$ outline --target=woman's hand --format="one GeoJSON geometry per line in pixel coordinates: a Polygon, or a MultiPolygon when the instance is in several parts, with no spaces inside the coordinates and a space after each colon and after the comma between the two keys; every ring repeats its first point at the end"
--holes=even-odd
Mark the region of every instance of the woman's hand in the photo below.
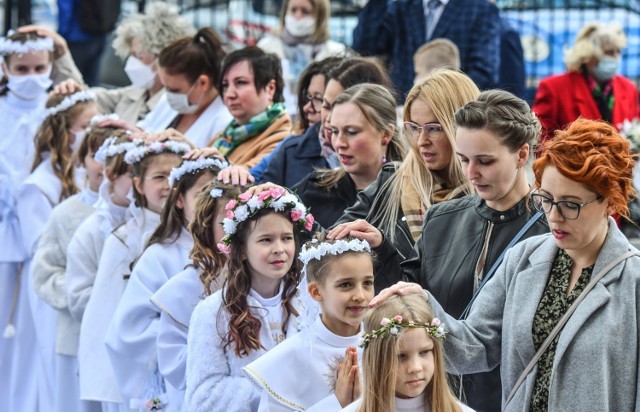
{"type": "Polygon", "coordinates": [[[345,352],[345,355],[342,361],[338,366],[335,393],[336,397],[343,408],[350,404],[359,397],[360,391],[360,384],[359,377],[357,353],[355,347],[348,347],[345,352]]]}
{"type": "Polygon", "coordinates": [[[380,247],[384,241],[384,237],[380,231],[375,227],[367,222],[366,220],[359,219],[352,222],[344,223],[338,225],[329,231],[327,238],[332,239],[341,239],[350,236],[358,239],[365,240],[369,243],[371,247],[376,248],[380,247]]]}
{"type": "Polygon", "coordinates": [[[196,148],[182,133],[177,130],[173,128],[169,128],[164,131],[147,135],[145,139],[145,143],[162,142],[169,140],[177,141],[182,142],[187,144],[191,147],[195,149],[196,148]]]}
{"type": "Polygon", "coordinates": [[[369,307],[374,307],[382,303],[392,296],[399,295],[422,294],[427,301],[428,299],[428,293],[419,284],[400,281],[394,285],[384,289],[369,302],[369,307]]]}
{"type": "Polygon", "coordinates": [[[56,60],[68,52],[68,46],[66,40],[59,34],[55,31],[49,29],[45,27],[37,25],[26,25],[18,28],[18,32],[23,34],[32,33],[34,32],[38,35],[44,37],[48,37],[52,39],[54,44],[54,57],[56,60]]]}
{"type": "Polygon", "coordinates": [[[125,121],[121,119],[104,119],[96,125],[99,127],[109,127],[127,130],[132,133],[131,139],[135,137],[143,137],[144,131],[138,127],[134,125],[130,124],[125,121]]]}
{"type": "Polygon", "coordinates": [[[71,94],[83,90],[84,88],[83,86],[72,79],[68,79],[61,82],[54,86],[53,91],[54,94],[71,94]]]}
{"type": "Polygon", "coordinates": [[[200,148],[196,148],[184,155],[183,158],[185,160],[196,160],[202,158],[217,158],[226,161],[224,157],[216,148],[210,147],[204,147],[200,148]]]}
{"type": "Polygon", "coordinates": [[[247,193],[251,195],[255,195],[260,193],[264,191],[274,189],[274,188],[283,190],[290,193],[290,191],[286,188],[270,182],[268,182],[255,186],[251,187],[244,193],[247,193]]]}
{"type": "Polygon", "coordinates": [[[249,183],[249,184],[253,183],[255,179],[245,167],[238,165],[234,165],[223,169],[219,171],[217,178],[219,180],[226,184],[238,185],[245,186],[249,183]]]}

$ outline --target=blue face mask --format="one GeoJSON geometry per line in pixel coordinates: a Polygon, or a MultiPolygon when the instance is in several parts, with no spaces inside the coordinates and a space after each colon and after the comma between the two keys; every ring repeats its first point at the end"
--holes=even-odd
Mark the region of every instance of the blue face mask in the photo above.
{"type": "Polygon", "coordinates": [[[620,64],[620,58],[617,58],[609,56],[603,56],[599,61],[598,65],[593,69],[593,75],[598,81],[603,82],[611,80],[618,72],[620,64]]]}

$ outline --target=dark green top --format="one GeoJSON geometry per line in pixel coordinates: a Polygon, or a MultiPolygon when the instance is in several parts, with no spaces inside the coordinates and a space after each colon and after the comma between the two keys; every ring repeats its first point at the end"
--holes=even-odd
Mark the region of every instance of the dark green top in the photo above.
{"type": "MultiPolygon", "coordinates": [[[[564,250],[559,249],[553,263],[550,276],[534,317],[532,331],[534,346],[537,351],[549,335],[560,319],[589,283],[593,269],[593,265],[583,269],[574,289],[567,295],[573,261],[564,250]]],[[[538,368],[530,408],[532,412],[548,410],[548,404],[549,386],[556,349],[560,334],[558,334],[550,345],[542,355],[538,363],[538,368]]]]}

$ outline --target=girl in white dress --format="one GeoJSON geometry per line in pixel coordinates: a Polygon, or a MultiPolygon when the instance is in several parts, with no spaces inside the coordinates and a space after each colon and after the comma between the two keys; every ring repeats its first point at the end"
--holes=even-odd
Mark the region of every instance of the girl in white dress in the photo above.
{"type": "Polygon", "coordinates": [[[450,389],[445,372],[444,351],[441,341],[445,339],[444,324],[434,317],[430,306],[422,296],[414,295],[395,296],[378,305],[367,315],[364,323],[365,329],[361,342],[363,349],[362,367],[364,378],[364,389],[361,398],[342,410],[350,412],[472,412],[472,410],[457,400],[450,389]]]}
{"type": "MultiPolygon", "coordinates": [[[[180,154],[165,147],[166,150],[150,151],[142,158],[132,156],[133,194],[135,201],[129,208],[126,223],[116,228],[105,241],[92,291],[84,313],[80,334],[79,349],[80,399],[102,402],[102,411],[129,411],[128,405],[124,405],[118,389],[104,343],[108,328],[119,301],[123,293],[133,265],[142,252],[144,245],[160,222],[160,214],[170,192],[168,177],[172,169],[180,163],[180,154]]],[[[177,148],[185,146],[177,146],[172,143],[168,146],[177,148]]],[[[163,145],[155,143],[159,148],[163,145]]]]}
{"type": "Polygon", "coordinates": [[[94,212],[94,205],[98,199],[98,190],[103,178],[103,164],[94,159],[95,154],[106,139],[114,132],[114,128],[99,128],[95,125],[104,116],[95,116],[87,133],[75,155],[78,161],[84,167],[87,184],[80,192],[66,199],[54,208],[41,238],[33,260],[31,271],[33,278],[33,286],[37,296],[57,311],[56,360],[55,393],[56,404],[54,410],[72,412],[80,409],[78,392],[76,346],[73,338],[78,335],[69,311],[66,287],[67,248],[73,235],[82,222],[94,212]]]}
{"type": "Polygon", "coordinates": [[[51,84],[49,77],[54,46],[50,38],[15,33],[0,39],[0,54],[3,58],[2,69],[4,75],[0,83],[0,121],[3,131],[0,141],[0,240],[4,246],[0,252],[0,328],[4,335],[0,340],[0,375],[7,379],[0,387],[0,410],[17,410],[32,411],[36,408],[37,397],[32,395],[36,391],[35,331],[27,297],[28,285],[28,273],[23,276],[22,263],[26,258],[16,209],[15,190],[30,172],[33,161],[34,149],[33,139],[45,108],[46,92],[51,84]]]}
{"type": "Polygon", "coordinates": [[[165,380],[178,390],[184,391],[186,387],[186,375],[187,336],[191,316],[197,304],[203,299],[220,289],[225,279],[227,255],[220,252],[216,246],[224,236],[222,221],[225,216],[224,205],[241,194],[241,186],[226,185],[216,179],[206,185],[197,198],[194,219],[189,226],[194,240],[194,246],[190,253],[191,262],[186,269],[172,278],[152,296],[151,301],[160,311],[160,320],[157,341],[158,363],[159,369],[165,380]]]}
{"type": "Polygon", "coordinates": [[[199,303],[193,314],[188,335],[185,409],[192,412],[217,411],[256,411],[261,393],[242,372],[242,368],[258,358],[284,340],[298,331],[298,318],[301,307],[295,291],[299,279],[297,230],[302,229],[310,231],[314,220],[295,196],[277,187],[258,194],[245,193],[227,204],[223,227],[226,235],[217,248],[225,253],[229,253],[228,274],[223,288],[199,303]]]}
{"type": "Polygon", "coordinates": [[[262,392],[259,411],[308,411],[337,412],[359,397],[360,387],[357,346],[363,318],[369,302],[374,296],[373,262],[370,245],[366,241],[355,239],[313,241],[304,245],[300,254],[307,280],[300,283],[300,290],[305,306],[304,329],[243,369],[262,392]]]}
{"type": "MultiPolygon", "coordinates": [[[[94,94],[86,92],[65,95],[55,94],[48,98],[43,120],[35,136],[35,153],[31,173],[22,183],[16,191],[17,212],[24,249],[27,256],[23,270],[23,279],[31,279],[31,259],[35,253],[39,240],[54,207],[65,199],[79,191],[72,153],[77,148],[92,117],[98,114],[94,94]]],[[[31,337],[37,348],[38,356],[37,361],[38,401],[40,409],[51,408],[55,403],[54,391],[55,385],[55,353],[57,314],[54,309],[36,296],[30,282],[22,280],[21,295],[28,299],[35,328],[35,340],[31,337]]],[[[27,349],[21,345],[19,352],[27,349]]],[[[25,345],[33,344],[28,341],[25,345]]]]}
{"type": "Polygon", "coordinates": [[[219,166],[211,165],[201,168],[192,168],[194,161],[184,161],[180,168],[185,168],[179,179],[174,179],[170,182],[171,191],[163,209],[159,226],[151,236],[145,249],[133,268],[121,299],[114,314],[105,339],[107,351],[124,404],[136,410],[146,410],[152,407],[160,407],[169,412],[181,410],[183,394],[165,383],[158,370],[156,350],[156,342],[160,312],[150,301],[153,294],[171,278],[183,270],[189,262],[189,253],[193,245],[193,240],[188,228],[195,212],[195,200],[204,185],[214,178],[214,174],[219,170],[219,166]]]}

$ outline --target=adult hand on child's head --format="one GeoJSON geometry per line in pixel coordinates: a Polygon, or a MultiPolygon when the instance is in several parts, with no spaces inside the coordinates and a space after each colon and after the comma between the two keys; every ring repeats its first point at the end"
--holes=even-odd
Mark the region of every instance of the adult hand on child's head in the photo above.
{"type": "Polygon", "coordinates": [[[378,229],[363,219],[359,219],[354,221],[340,224],[331,229],[327,235],[327,239],[341,239],[347,237],[353,237],[358,239],[365,240],[369,243],[371,247],[376,248],[380,247],[384,241],[384,237],[378,229]]]}
{"type": "Polygon", "coordinates": [[[83,90],[84,88],[83,86],[72,79],[67,79],[55,85],[53,89],[53,94],[69,94],[77,92],[83,90]]]}
{"type": "Polygon", "coordinates": [[[184,155],[183,158],[185,160],[196,160],[200,158],[217,158],[221,160],[226,160],[222,154],[215,148],[211,147],[204,147],[200,148],[196,148],[189,152],[184,155]]]}
{"type": "Polygon", "coordinates": [[[255,195],[261,193],[261,192],[273,189],[280,189],[285,191],[291,193],[287,188],[281,186],[274,183],[268,182],[262,184],[250,187],[245,193],[252,194],[250,195],[255,195]]]}
{"type": "Polygon", "coordinates": [[[182,133],[177,130],[173,128],[169,128],[164,131],[147,135],[145,139],[145,143],[150,143],[158,141],[161,142],[169,140],[177,141],[182,142],[187,144],[193,148],[195,147],[182,133]]]}
{"type": "Polygon", "coordinates": [[[422,294],[427,301],[428,299],[428,293],[423,289],[421,285],[414,283],[400,281],[394,285],[384,289],[369,302],[368,307],[374,307],[382,303],[392,296],[399,295],[422,294]]]}
{"type": "MultiPolygon", "coordinates": [[[[253,183],[255,179],[245,167],[237,165],[233,165],[219,171],[217,178],[220,182],[221,181],[226,184],[238,185],[245,186],[249,183],[253,183]]],[[[251,190],[250,188],[248,192],[251,190]]]]}
{"type": "Polygon", "coordinates": [[[345,354],[340,364],[338,364],[337,376],[335,388],[335,395],[343,408],[353,402],[359,395],[359,378],[357,352],[354,347],[346,347],[345,354]],[[358,385],[358,389],[356,391],[356,381],[358,385]]]}
{"type": "Polygon", "coordinates": [[[59,34],[57,32],[42,26],[32,24],[20,27],[16,30],[20,33],[25,34],[34,32],[40,36],[52,38],[54,45],[54,58],[57,59],[64,55],[68,50],[68,46],[66,40],[59,34]]]}
{"type": "Polygon", "coordinates": [[[131,138],[133,140],[134,136],[140,138],[144,131],[138,127],[134,125],[130,124],[125,121],[121,119],[105,119],[98,123],[97,126],[102,128],[109,127],[127,130],[132,133],[131,138]]]}

